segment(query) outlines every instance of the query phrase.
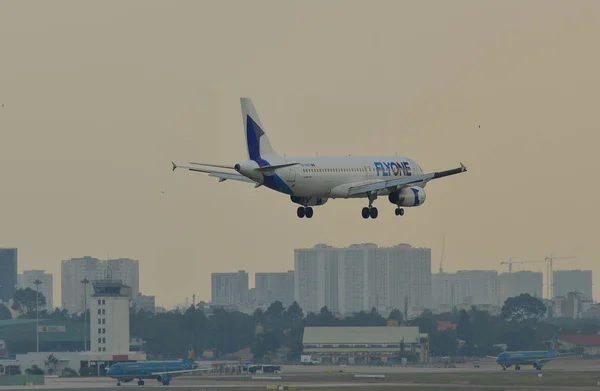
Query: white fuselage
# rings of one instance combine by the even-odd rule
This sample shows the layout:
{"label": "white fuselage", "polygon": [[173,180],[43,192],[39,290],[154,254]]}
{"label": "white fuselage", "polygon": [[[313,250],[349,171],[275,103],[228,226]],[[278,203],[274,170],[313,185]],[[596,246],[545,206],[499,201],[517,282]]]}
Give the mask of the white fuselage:
{"label": "white fuselage", "polygon": [[[334,156],[324,157],[305,157],[282,157],[274,161],[266,159],[270,164],[300,163],[298,165],[265,171],[258,178],[253,175],[253,179],[274,190],[287,194],[299,197],[350,198],[345,196],[348,186],[391,179],[421,175],[423,171],[415,161],[407,157],[393,156],[382,156],[338,157]],[[365,197],[364,193],[354,197]],[[383,191],[378,194],[388,194]]]}

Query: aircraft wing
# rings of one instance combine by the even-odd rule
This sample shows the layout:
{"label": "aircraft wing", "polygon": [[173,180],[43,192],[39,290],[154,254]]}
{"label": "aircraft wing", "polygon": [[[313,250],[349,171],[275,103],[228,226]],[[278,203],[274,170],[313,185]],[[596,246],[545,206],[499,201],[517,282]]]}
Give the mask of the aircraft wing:
{"label": "aircraft wing", "polygon": [[240,174],[232,172],[228,172],[215,170],[207,168],[201,168],[189,166],[180,166],[172,162],[173,167],[173,171],[178,168],[182,168],[190,170],[195,172],[206,173],[210,176],[218,178],[220,183],[226,180],[234,180],[251,183],[258,184],[258,183]]}
{"label": "aircraft wing", "polygon": [[384,180],[368,184],[364,184],[353,186],[349,188],[349,196],[365,193],[377,191],[385,189],[398,190],[403,187],[418,184],[423,184],[431,180],[457,174],[467,171],[466,167],[461,163],[459,168],[444,171],[436,172],[415,176],[405,177],[397,179]]}

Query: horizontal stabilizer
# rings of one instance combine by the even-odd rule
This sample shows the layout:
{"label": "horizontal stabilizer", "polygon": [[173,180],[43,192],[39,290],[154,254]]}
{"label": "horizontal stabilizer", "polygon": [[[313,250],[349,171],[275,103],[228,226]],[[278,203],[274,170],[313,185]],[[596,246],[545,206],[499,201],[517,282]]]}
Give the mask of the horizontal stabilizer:
{"label": "horizontal stabilizer", "polygon": [[273,165],[265,166],[257,168],[257,170],[264,171],[271,170],[288,167],[293,166],[301,164],[296,162],[294,163],[288,163],[276,165]]}
{"label": "horizontal stabilizer", "polygon": [[212,164],[196,162],[190,162],[189,164],[202,166],[211,167],[228,169],[232,169],[233,171],[234,167],[232,166],[224,165]]}
{"label": "horizontal stabilizer", "polygon": [[227,180],[234,180],[244,182],[252,183],[256,183],[256,182],[240,174],[233,172],[228,172],[212,170],[207,168],[203,168],[190,166],[178,166],[172,162],[173,170],[177,168],[181,168],[186,169],[190,171],[204,173],[208,174],[210,176],[218,178],[220,183]]}

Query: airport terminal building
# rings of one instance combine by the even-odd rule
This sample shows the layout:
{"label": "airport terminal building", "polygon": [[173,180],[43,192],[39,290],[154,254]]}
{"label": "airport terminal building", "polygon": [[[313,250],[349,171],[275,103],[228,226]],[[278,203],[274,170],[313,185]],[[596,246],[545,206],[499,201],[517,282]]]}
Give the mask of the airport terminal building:
{"label": "airport terminal building", "polygon": [[400,362],[402,357],[413,357],[420,362],[424,362],[429,359],[428,350],[428,334],[421,334],[418,327],[384,327],[306,327],[303,336],[303,353],[320,359],[325,364],[377,365],[395,362]]}

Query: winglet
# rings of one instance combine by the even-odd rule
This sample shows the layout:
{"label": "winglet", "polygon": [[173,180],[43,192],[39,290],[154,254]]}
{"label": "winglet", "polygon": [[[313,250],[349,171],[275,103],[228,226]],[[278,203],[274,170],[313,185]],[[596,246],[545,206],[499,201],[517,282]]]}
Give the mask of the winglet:
{"label": "winglet", "polygon": [[461,162],[460,164],[462,171],[462,172],[466,172],[467,170],[466,166]]}
{"label": "winglet", "polygon": [[178,167],[177,166],[172,160],[171,164],[172,162],[172,171],[176,171],[174,170]]}

